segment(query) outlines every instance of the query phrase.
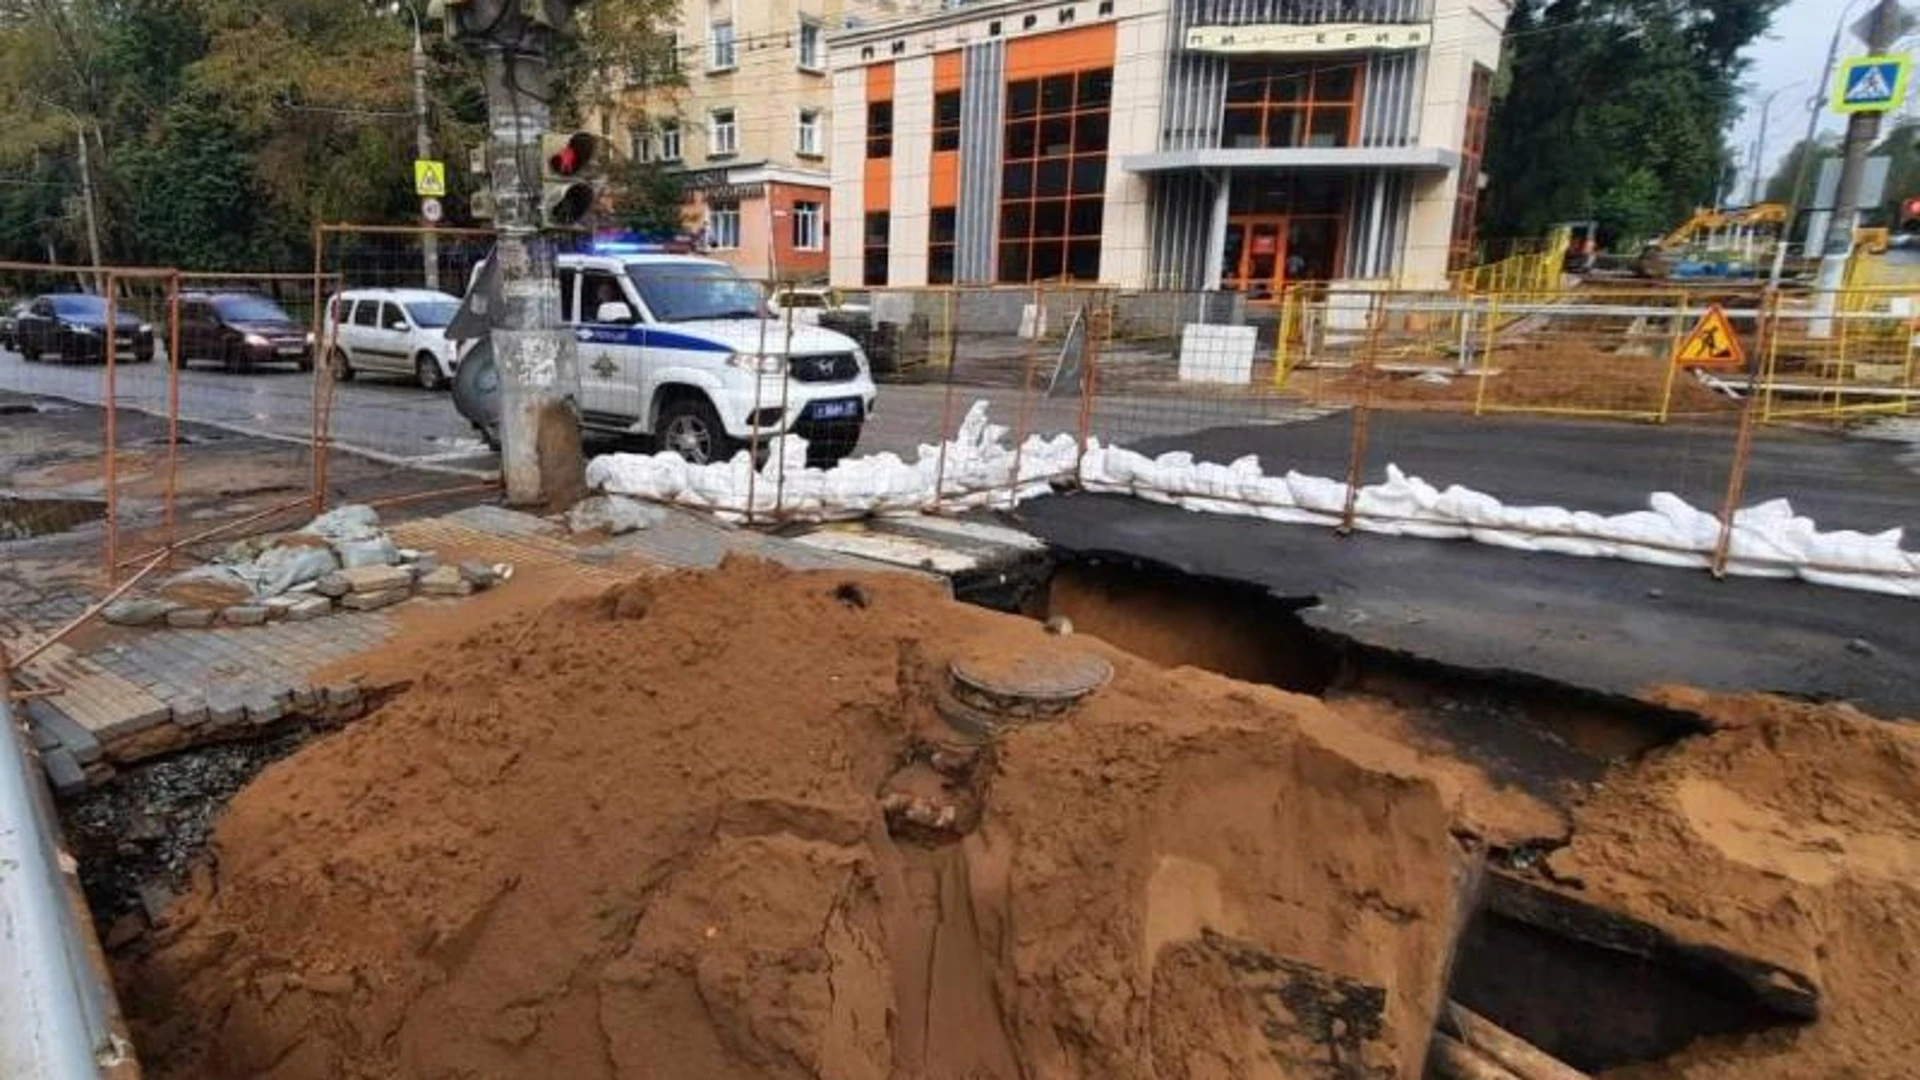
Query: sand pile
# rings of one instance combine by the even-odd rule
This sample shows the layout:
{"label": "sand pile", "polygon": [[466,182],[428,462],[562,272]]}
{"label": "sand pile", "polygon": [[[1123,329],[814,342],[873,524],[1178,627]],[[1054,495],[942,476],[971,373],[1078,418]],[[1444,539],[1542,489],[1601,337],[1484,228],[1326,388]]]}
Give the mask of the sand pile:
{"label": "sand pile", "polygon": [[1669,1061],[1611,1074],[1641,1080],[1798,1080],[1817,1077],[1875,1080],[1913,1075],[1920,1044],[1911,993],[1920,969],[1920,730],[1838,708],[1798,705],[1764,697],[1708,699],[1696,694],[1683,701],[1729,726],[1614,773],[1576,814],[1573,843],[1549,859],[1555,872],[1579,878],[1592,898],[1690,938],[1755,956],[1810,976],[1822,989],[1821,1019],[1808,1027],[1698,1043]]}
{"label": "sand pile", "polygon": [[[215,834],[213,868],[123,974],[148,1071],[162,1078],[502,1077],[795,1078],[1281,1078],[1336,1055],[1386,1075],[1417,1076],[1474,872],[1449,831],[1456,796],[1422,774],[1410,750],[1346,726],[1320,702],[1189,671],[1170,674],[1082,637],[1050,638],[1037,625],[950,603],[934,585],[906,578],[803,574],[737,561],[712,574],[665,577],[489,626],[410,661],[429,674],[382,712],[271,767],[234,800]],[[1064,647],[1107,654],[1115,676],[1065,720],[1023,727],[983,751],[955,745],[934,707],[949,656],[1036,655]],[[1332,1013],[1299,1008],[1301,987],[1318,986]]]}

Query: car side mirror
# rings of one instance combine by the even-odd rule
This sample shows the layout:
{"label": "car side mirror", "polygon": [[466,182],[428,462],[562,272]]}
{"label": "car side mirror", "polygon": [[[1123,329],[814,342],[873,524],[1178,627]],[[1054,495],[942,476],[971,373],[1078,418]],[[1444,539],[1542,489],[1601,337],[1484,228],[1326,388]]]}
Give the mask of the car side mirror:
{"label": "car side mirror", "polygon": [[403,319],[396,319],[388,324],[388,329],[403,332],[409,329],[407,322]]}
{"label": "car side mirror", "polygon": [[595,321],[603,323],[629,323],[633,321],[633,311],[629,305],[621,301],[608,301],[598,305],[595,314]]}

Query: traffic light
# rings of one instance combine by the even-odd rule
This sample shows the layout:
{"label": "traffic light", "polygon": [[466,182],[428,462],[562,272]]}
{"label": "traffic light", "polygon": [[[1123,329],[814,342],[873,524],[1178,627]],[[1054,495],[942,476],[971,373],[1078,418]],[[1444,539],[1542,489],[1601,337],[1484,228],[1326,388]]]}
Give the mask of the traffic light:
{"label": "traffic light", "polygon": [[1902,201],[1900,211],[1899,231],[1905,233],[1920,232],[1920,196],[1911,196]]}
{"label": "traffic light", "polygon": [[583,130],[570,133],[547,133],[541,139],[542,169],[541,200],[542,224],[549,227],[564,227],[576,224],[591,210],[597,198],[596,186],[585,177],[584,172],[598,158],[601,140],[596,136]]}

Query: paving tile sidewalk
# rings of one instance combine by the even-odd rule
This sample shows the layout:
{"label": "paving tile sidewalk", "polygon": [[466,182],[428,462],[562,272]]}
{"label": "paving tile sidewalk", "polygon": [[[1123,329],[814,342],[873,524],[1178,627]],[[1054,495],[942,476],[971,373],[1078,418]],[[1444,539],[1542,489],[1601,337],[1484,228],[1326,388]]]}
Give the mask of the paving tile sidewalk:
{"label": "paving tile sidewalk", "polygon": [[[319,619],[244,627],[115,629],[91,645],[55,644],[18,675],[24,688],[47,695],[32,698],[24,710],[56,790],[65,794],[110,774],[110,767],[206,740],[234,737],[230,729],[296,717],[351,716],[361,704],[354,685],[317,685],[315,673],[348,658],[381,648],[400,624],[390,608],[377,612],[337,612]],[[543,566],[611,583],[653,569],[713,567],[729,554],[754,555],[802,569],[885,570],[895,567],[674,511],[652,527],[618,537],[577,542],[551,521],[492,506],[477,506],[440,517],[397,523],[390,528],[397,543],[417,549],[458,551],[459,557],[528,568]],[[86,607],[87,597],[64,594],[27,596],[18,585],[0,619],[0,637],[16,654]],[[459,600],[416,597],[407,604],[458,604]]]}

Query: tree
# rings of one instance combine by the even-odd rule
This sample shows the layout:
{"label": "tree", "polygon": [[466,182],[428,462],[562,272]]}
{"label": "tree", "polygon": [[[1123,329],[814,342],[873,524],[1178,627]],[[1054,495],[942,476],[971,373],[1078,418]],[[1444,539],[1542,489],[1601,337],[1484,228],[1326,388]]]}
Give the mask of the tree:
{"label": "tree", "polygon": [[[1765,201],[1786,204],[1792,201],[1798,184],[1800,206],[1804,208],[1813,197],[1821,162],[1838,156],[1838,149],[1831,139],[1820,139],[1811,144],[1804,140],[1797,141],[1784,157],[1765,185],[1764,194]],[[1799,179],[1803,161],[1807,166],[1804,183]]]}
{"label": "tree", "polygon": [[609,193],[612,204],[612,217],[619,227],[642,237],[665,239],[679,235],[687,230],[686,198],[678,173],[661,163],[619,160],[608,169]]}
{"label": "tree", "polygon": [[1764,31],[1782,0],[1517,0],[1509,25],[1508,73],[1492,113],[1486,160],[1491,182],[1482,206],[1481,233],[1488,236],[1538,236],[1557,221],[1595,218],[1605,234],[1625,244],[1657,233],[1715,198],[1729,155],[1722,133],[1738,107],[1739,50]]}

